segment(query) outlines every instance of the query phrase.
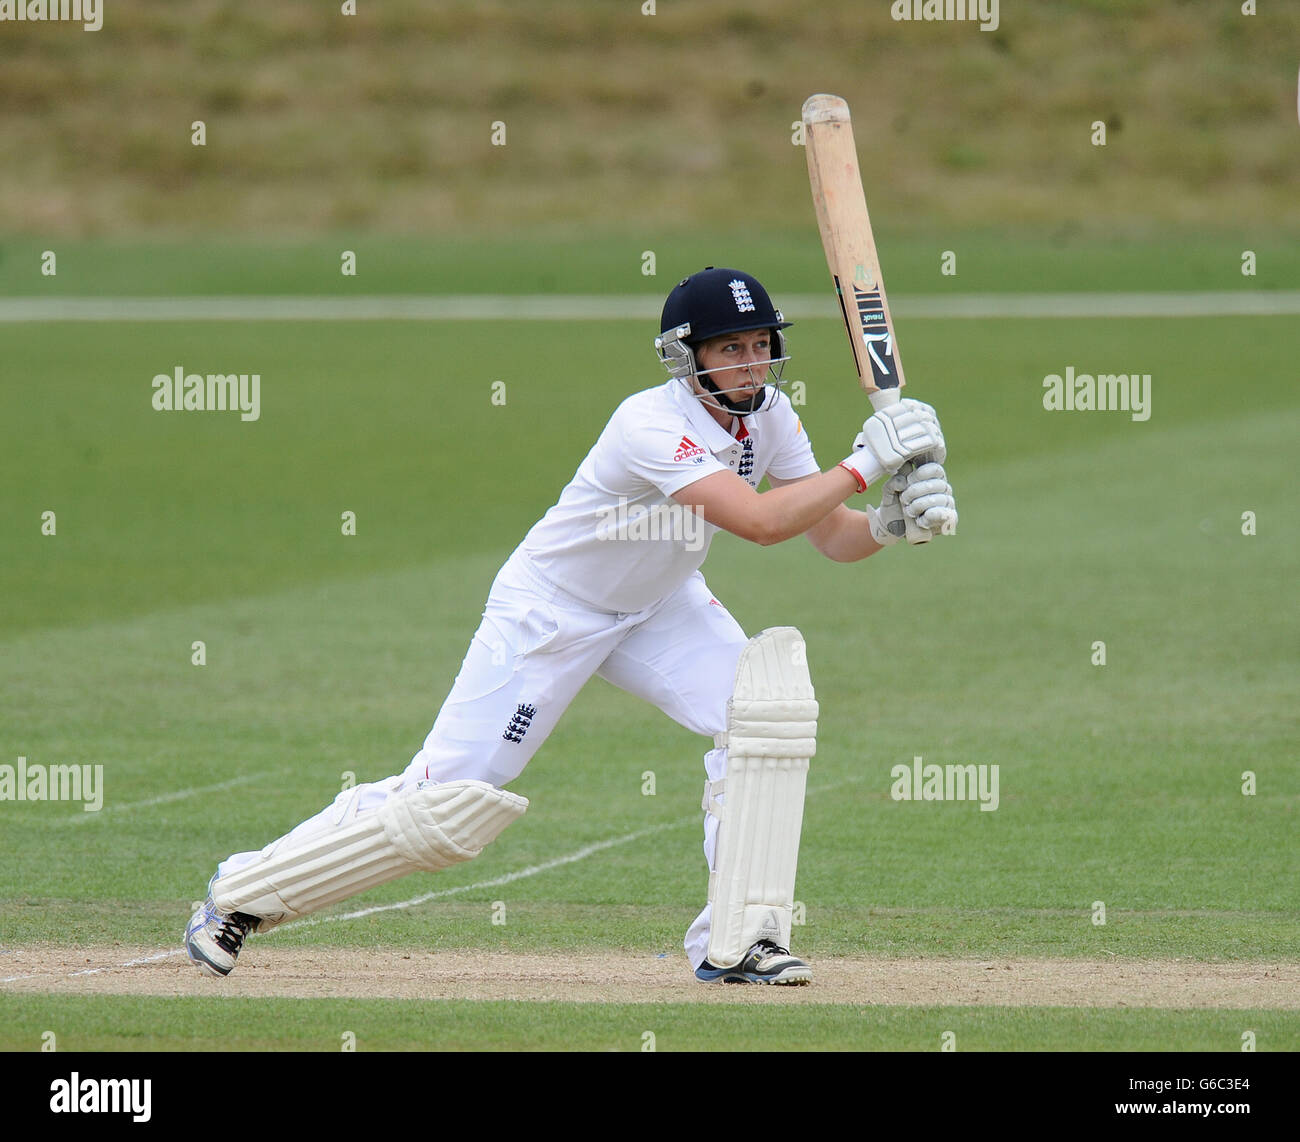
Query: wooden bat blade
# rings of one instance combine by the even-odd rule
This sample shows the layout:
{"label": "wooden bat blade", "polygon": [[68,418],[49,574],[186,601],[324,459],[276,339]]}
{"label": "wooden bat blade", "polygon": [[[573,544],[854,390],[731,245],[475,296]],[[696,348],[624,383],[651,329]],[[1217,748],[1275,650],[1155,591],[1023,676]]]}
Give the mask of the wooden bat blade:
{"label": "wooden bat blade", "polygon": [[[899,400],[905,384],[863,187],[849,109],[845,100],[834,95],[820,94],[809,97],[801,108],[810,183],[822,243],[853,352],[859,381],[877,411]],[[927,543],[932,535],[909,518],[904,522],[908,543]]]}
{"label": "wooden bat blade", "polygon": [[809,97],[802,109],[810,184],[823,246],[851,344],[860,383],[868,393],[901,388],[905,384],[862,183],[848,103],[834,95],[820,94]]}

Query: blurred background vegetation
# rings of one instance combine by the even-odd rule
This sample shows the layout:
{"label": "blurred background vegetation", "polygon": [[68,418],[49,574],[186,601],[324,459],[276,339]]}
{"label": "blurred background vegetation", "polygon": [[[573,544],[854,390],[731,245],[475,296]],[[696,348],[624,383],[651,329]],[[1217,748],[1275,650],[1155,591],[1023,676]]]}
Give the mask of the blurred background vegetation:
{"label": "blurred background vegetation", "polygon": [[[790,144],[803,97],[827,89],[851,101],[872,209],[898,230],[939,226],[1139,237],[1154,231],[1300,233],[1300,134],[1296,106],[1300,2],[1259,0],[1259,15],[1244,15],[1237,0],[1002,0],[996,32],[968,23],[893,22],[889,0],[825,0],[807,7],[784,0],[658,0],[649,16],[638,0],[360,0],[355,17],[341,14],[341,0],[105,0],[101,32],[60,24],[0,24],[0,235],[45,237],[311,236],[342,231],[443,238],[528,232],[805,228],[811,218],[801,152]],[[190,145],[192,121],[206,121],[207,146]],[[1108,124],[1104,148],[1090,141],[1097,120]],[[490,142],[495,122],[506,124],[506,146]]]}

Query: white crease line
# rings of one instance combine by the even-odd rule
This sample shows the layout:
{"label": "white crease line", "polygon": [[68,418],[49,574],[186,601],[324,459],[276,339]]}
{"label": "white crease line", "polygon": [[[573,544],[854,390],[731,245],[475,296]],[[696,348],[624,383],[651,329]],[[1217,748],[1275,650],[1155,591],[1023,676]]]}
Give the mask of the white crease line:
{"label": "white crease line", "polygon": [[[129,961],[117,966],[123,968],[138,966],[185,954],[184,948],[155,954]],[[97,974],[110,969],[106,968],[92,968],[70,973],[69,978],[87,975]],[[9,980],[3,980],[2,982],[9,982]]]}
{"label": "white crease line", "polygon": [[[181,948],[155,954],[108,967],[84,969],[67,974],[61,978],[71,978],[87,975],[97,974],[107,971],[137,966],[185,954],[185,950]],[[52,973],[34,973],[30,974],[0,978],[0,984],[39,978],[54,974]]]}
{"label": "white crease line", "polygon": [[[694,813],[688,816],[585,846],[567,855],[494,878],[430,893],[407,900],[346,913],[315,918],[306,918],[279,926],[275,931],[286,931],[293,928],[354,919],[381,912],[409,908],[436,899],[484,888],[500,886],[584,859],[595,853],[665,831],[699,823],[702,814]],[[106,967],[86,969],[67,974],[60,978],[70,978],[137,966],[186,954],[184,949],[180,948]],[[808,792],[809,796],[819,795],[865,779],[857,775]],[[0,984],[46,977],[53,973],[33,973],[23,975],[0,978]]]}
{"label": "white crease line", "polygon": [[[380,295],[349,297],[276,296],[0,298],[0,322],[227,321],[492,320],[653,320],[662,307],[662,295],[482,295]],[[896,295],[890,298],[896,315],[908,319],[1111,318],[1279,316],[1300,314],[1300,290],[1244,290],[1234,291],[1174,292],[1086,292],[1003,294]],[[833,318],[840,315],[831,293],[786,294],[778,299],[786,316],[794,319]]]}
{"label": "white crease line", "polygon": [[107,811],[124,811],[152,806],[179,800],[198,795],[217,792],[264,778],[267,774],[262,773],[239,777],[209,786],[180,790],[139,801],[106,805],[96,812],[85,812],[66,818],[58,818],[48,823],[51,825],[63,825],[76,823],[101,816]]}

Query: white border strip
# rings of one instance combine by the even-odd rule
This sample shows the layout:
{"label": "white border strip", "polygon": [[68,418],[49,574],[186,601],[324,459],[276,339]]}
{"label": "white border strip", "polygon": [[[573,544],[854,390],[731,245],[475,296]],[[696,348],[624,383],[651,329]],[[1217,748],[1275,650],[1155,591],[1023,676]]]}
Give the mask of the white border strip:
{"label": "white border strip", "polygon": [[[655,320],[660,315],[663,300],[656,295],[447,295],[441,296],[381,295],[345,298],[288,296],[0,298],[0,323],[225,321],[512,320]],[[1180,293],[1107,293],[899,295],[891,299],[894,312],[901,317],[946,319],[1285,316],[1300,314],[1299,290]],[[784,315],[793,319],[835,318],[839,313],[829,291],[825,294],[794,294],[779,298]]]}

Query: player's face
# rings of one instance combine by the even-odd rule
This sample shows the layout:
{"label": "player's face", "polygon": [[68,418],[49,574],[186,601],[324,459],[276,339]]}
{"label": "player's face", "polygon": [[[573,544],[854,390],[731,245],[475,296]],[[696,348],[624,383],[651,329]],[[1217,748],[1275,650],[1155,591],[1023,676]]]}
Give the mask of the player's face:
{"label": "player's face", "polygon": [[696,349],[697,367],[701,370],[722,370],[706,374],[713,383],[733,401],[743,402],[763,387],[771,358],[771,333],[767,328],[719,336],[702,343]]}

